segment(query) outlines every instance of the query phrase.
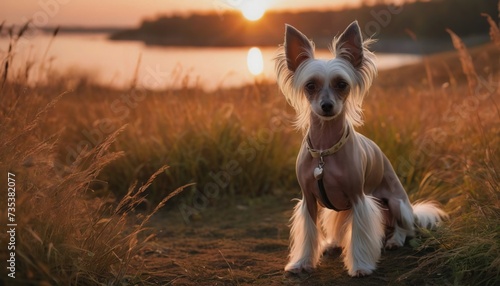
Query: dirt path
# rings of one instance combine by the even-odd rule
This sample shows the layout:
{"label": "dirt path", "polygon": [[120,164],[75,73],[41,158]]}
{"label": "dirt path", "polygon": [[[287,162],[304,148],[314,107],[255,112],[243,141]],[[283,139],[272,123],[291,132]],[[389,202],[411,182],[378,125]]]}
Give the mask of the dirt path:
{"label": "dirt path", "polygon": [[187,224],[183,221],[180,211],[173,206],[169,212],[158,214],[151,224],[157,232],[157,236],[147,247],[142,256],[142,270],[149,275],[141,275],[144,280],[160,285],[333,285],[443,285],[444,281],[437,277],[427,277],[423,272],[409,280],[400,276],[414,268],[418,261],[418,254],[408,246],[395,251],[384,252],[378,268],[372,276],[361,278],[350,278],[344,269],[341,258],[337,255],[325,255],[318,269],[312,273],[298,276],[284,274],[283,270],[287,257],[289,229],[287,225],[294,203],[287,198],[262,198],[249,204],[239,205],[219,203],[221,206],[209,208],[203,211],[198,219]]}

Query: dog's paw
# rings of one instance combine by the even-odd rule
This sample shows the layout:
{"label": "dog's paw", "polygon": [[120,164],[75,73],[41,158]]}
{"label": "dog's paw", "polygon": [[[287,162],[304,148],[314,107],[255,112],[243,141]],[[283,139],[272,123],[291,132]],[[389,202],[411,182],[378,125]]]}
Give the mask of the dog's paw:
{"label": "dog's paw", "polygon": [[393,237],[387,241],[385,245],[385,249],[388,250],[394,250],[398,249],[404,245],[404,241],[399,241]]}
{"label": "dog's paw", "polygon": [[351,277],[362,277],[367,276],[373,273],[373,271],[368,269],[359,269],[357,270],[349,270],[348,273]]}
{"label": "dog's paw", "polygon": [[385,246],[385,249],[388,250],[396,250],[400,248],[402,246],[397,243],[391,242],[387,242]]}
{"label": "dog's paw", "polygon": [[304,263],[299,262],[295,263],[290,263],[286,265],[284,270],[291,273],[298,274],[302,272],[306,272],[309,273],[313,271],[314,269],[314,267],[309,263]]}

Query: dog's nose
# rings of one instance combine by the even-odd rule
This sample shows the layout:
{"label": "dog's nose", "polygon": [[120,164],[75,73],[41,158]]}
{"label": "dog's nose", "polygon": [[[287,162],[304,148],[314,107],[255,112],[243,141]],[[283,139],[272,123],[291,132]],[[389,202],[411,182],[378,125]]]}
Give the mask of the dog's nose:
{"label": "dog's nose", "polygon": [[326,113],[330,113],[333,109],[333,102],[329,101],[322,101],[320,104],[322,111]]}

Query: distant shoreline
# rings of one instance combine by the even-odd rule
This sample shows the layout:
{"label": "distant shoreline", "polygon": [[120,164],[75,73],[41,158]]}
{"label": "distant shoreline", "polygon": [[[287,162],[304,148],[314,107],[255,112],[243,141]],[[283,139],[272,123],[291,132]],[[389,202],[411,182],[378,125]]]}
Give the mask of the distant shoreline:
{"label": "distant shoreline", "polygon": [[364,6],[338,11],[270,12],[258,21],[252,22],[245,20],[240,13],[234,11],[221,14],[196,14],[181,16],[159,16],[155,19],[143,21],[139,27],[116,32],[110,36],[110,40],[136,40],[152,46],[199,47],[218,47],[277,46],[283,42],[285,23],[293,25],[314,40],[318,48],[327,48],[333,37],[339,33],[339,29],[346,26],[354,20],[358,20],[363,34],[367,37],[372,36],[379,41],[372,46],[376,51],[391,53],[429,54],[453,49],[447,29],[454,31],[467,45],[474,46],[488,42],[489,25],[482,13],[490,14],[494,21],[498,21],[498,9],[496,1],[484,0],[471,1],[463,0],[441,0],[443,1],[415,2],[399,6],[381,4],[373,6]]}
{"label": "distant shoreline", "polygon": [[[372,46],[373,51],[384,53],[397,53],[419,55],[433,54],[448,51],[454,50],[452,43],[450,38],[430,39],[419,40],[415,41],[408,37],[406,38],[389,38],[377,40]],[[113,35],[126,30],[125,28],[109,27],[86,28],[80,27],[61,27],[59,33],[72,34],[104,34],[110,41],[135,41],[142,42],[148,46],[175,47],[202,48],[223,48],[246,47],[251,47],[255,46],[262,47],[278,47],[281,43],[272,44],[254,45],[240,45],[236,46],[222,45],[198,45],[166,44],[157,43],[153,40],[149,41],[140,39],[114,39]],[[461,38],[467,47],[474,47],[490,42],[489,34],[480,34]],[[55,28],[47,28],[42,30],[47,33],[52,33]]]}
{"label": "distant shoreline", "polygon": [[[171,47],[180,48],[184,47],[189,48],[226,48],[249,47],[257,46],[258,47],[277,47],[282,44],[277,38],[276,44],[261,43],[263,44],[235,45],[225,45],[203,44],[192,45],[180,43],[173,43],[163,42],[157,39],[146,36],[142,36],[127,38],[116,38],[115,35],[129,30],[123,27],[79,27],[69,26],[69,27],[59,27],[59,34],[71,34],[80,35],[100,34],[112,41],[132,41],[141,42],[148,46]],[[413,40],[408,37],[378,39],[374,37],[377,41],[373,44],[371,49],[378,53],[422,55],[432,54],[454,50],[450,37],[445,37],[437,39],[421,39]],[[470,48],[490,42],[489,34],[481,34],[461,37],[466,46]],[[41,31],[47,34],[52,34],[56,27],[44,27]],[[8,37],[4,30],[0,37]],[[326,49],[325,44],[318,49]]]}
{"label": "distant shoreline", "polygon": [[[372,6],[362,6],[344,10],[291,12],[283,11],[268,11],[263,18],[254,22],[246,21],[239,12],[229,11],[222,13],[179,15],[160,15],[153,19],[145,19],[138,27],[89,27],[69,26],[60,28],[58,33],[74,33],[85,34],[100,33],[108,35],[108,40],[121,41],[139,41],[148,46],[191,47],[278,47],[283,41],[285,23],[293,25],[313,39],[318,49],[325,49],[330,45],[332,38],[340,33],[339,29],[346,26],[354,20],[358,20],[364,37],[372,36],[378,41],[371,46],[373,50],[383,53],[401,53],[423,55],[452,50],[453,48],[450,37],[446,30],[450,29],[460,37],[469,48],[489,42],[489,25],[483,14],[491,15],[493,21],[498,22],[498,7],[496,1],[486,0],[441,0],[424,2],[418,1],[399,6],[380,4]],[[42,30],[51,34],[56,28],[47,27]],[[6,35],[6,28],[1,32]]]}

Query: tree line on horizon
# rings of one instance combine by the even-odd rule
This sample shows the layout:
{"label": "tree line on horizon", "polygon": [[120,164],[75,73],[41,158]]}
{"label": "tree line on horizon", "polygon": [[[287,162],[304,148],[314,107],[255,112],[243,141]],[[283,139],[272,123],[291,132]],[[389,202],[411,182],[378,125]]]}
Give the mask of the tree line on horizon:
{"label": "tree line on horizon", "polygon": [[285,23],[291,24],[315,40],[319,47],[326,48],[331,41],[333,35],[338,35],[352,20],[358,20],[363,33],[381,40],[387,39],[391,40],[416,38],[420,40],[437,40],[449,37],[445,30],[449,28],[462,37],[482,35],[488,35],[488,23],[481,14],[486,12],[498,22],[498,9],[496,1],[486,0],[439,0],[441,1],[419,2],[409,3],[402,6],[379,4],[372,6],[364,5],[358,8],[351,8],[339,11],[268,12],[260,20],[253,22],[245,20],[239,12],[231,11],[223,13],[164,16],[151,20],[144,20],[139,28],[120,31],[110,35],[111,40],[140,40],[149,45],[190,46],[215,46],[220,47],[249,46],[276,46],[282,42]]}

